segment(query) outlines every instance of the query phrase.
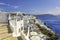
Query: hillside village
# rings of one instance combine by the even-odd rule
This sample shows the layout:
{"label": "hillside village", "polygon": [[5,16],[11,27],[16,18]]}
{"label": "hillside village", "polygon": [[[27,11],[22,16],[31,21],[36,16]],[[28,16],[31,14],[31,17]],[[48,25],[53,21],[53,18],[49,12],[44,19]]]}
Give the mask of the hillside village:
{"label": "hillside village", "polygon": [[[46,26],[45,23],[38,19],[34,15],[26,14],[20,12],[11,12],[9,13],[9,12],[2,12],[0,13],[1,15],[4,15],[0,17],[1,20],[0,20],[0,23],[4,24],[5,23],[7,24],[7,29],[8,31],[7,32],[3,32],[2,30],[0,34],[1,36],[0,36],[1,37],[0,40],[11,40],[11,38],[12,38],[12,40],[13,40],[13,37],[15,40],[19,40],[18,37],[21,37],[22,40],[58,40],[58,37],[57,34],[50,28],[47,25]],[[4,34],[6,34],[7,33],[7,36],[4,38]],[[10,34],[10,36],[8,36]],[[2,28],[2,26],[1,27]],[[10,38],[10,37],[12,37]],[[3,27],[4,28],[4,27]],[[4,29],[3,29],[4,30]],[[3,36],[2,35],[3,35]]]}

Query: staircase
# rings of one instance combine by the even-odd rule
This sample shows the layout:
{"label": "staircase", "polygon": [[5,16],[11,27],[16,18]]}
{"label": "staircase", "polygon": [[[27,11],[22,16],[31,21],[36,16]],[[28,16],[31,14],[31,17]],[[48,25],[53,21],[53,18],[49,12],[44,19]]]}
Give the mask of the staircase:
{"label": "staircase", "polygon": [[13,38],[12,33],[8,33],[8,29],[7,25],[2,25],[1,23],[0,28],[0,40],[23,40],[19,37],[14,37]]}

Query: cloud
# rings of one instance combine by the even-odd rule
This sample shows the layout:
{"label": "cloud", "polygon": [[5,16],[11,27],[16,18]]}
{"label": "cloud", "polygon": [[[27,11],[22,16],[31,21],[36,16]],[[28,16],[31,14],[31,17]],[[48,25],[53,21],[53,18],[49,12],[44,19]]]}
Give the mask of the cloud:
{"label": "cloud", "polygon": [[60,15],[60,7],[55,7],[55,8],[50,10],[42,11],[36,9],[32,9],[30,13],[31,14],[39,15],[42,14],[49,14],[56,15]]}
{"label": "cloud", "polygon": [[4,3],[0,3],[0,5],[7,5]]}
{"label": "cloud", "polygon": [[20,6],[16,6],[5,3],[0,3],[0,5],[5,5],[11,7],[15,9],[19,7]]}
{"label": "cloud", "polygon": [[56,8],[47,12],[48,13],[55,15],[60,15],[60,7],[56,7]]}
{"label": "cloud", "polygon": [[10,6],[14,8],[14,9],[19,8],[19,6]]}
{"label": "cloud", "polygon": [[0,5],[5,5],[10,6],[10,4],[2,3],[0,3]]}

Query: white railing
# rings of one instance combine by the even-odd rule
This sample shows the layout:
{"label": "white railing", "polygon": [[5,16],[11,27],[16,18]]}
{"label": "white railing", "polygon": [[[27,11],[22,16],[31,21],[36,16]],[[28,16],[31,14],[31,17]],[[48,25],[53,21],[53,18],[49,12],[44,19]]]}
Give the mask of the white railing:
{"label": "white railing", "polygon": [[30,29],[28,26],[27,36],[24,32],[24,30],[21,31],[21,35],[23,39],[24,40],[30,40],[29,35],[30,37],[29,33],[29,29]]}
{"label": "white railing", "polygon": [[[12,33],[14,37],[16,37],[20,36],[20,32],[18,32],[22,30],[21,29],[21,27],[25,26],[23,24],[23,20],[17,21],[17,19],[15,20],[11,20],[9,21],[10,25],[10,28],[14,28],[12,29],[13,33]],[[20,29],[20,30],[19,30],[19,29]]]}

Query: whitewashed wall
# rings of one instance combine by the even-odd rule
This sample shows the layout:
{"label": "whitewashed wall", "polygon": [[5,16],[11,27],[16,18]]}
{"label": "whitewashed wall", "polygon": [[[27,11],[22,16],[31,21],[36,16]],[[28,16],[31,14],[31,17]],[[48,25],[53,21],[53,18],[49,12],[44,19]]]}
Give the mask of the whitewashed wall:
{"label": "whitewashed wall", "polygon": [[3,22],[8,22],[8,19],[7,15],[11,13],[17,13],[22,14],[22,12],[0,12],[0,23]]}
{"label": "whitewashed wall", "polygon": [[8,22],[8,20],[7,13],[0,13],[0,23],[3,22],[1,23]]}

